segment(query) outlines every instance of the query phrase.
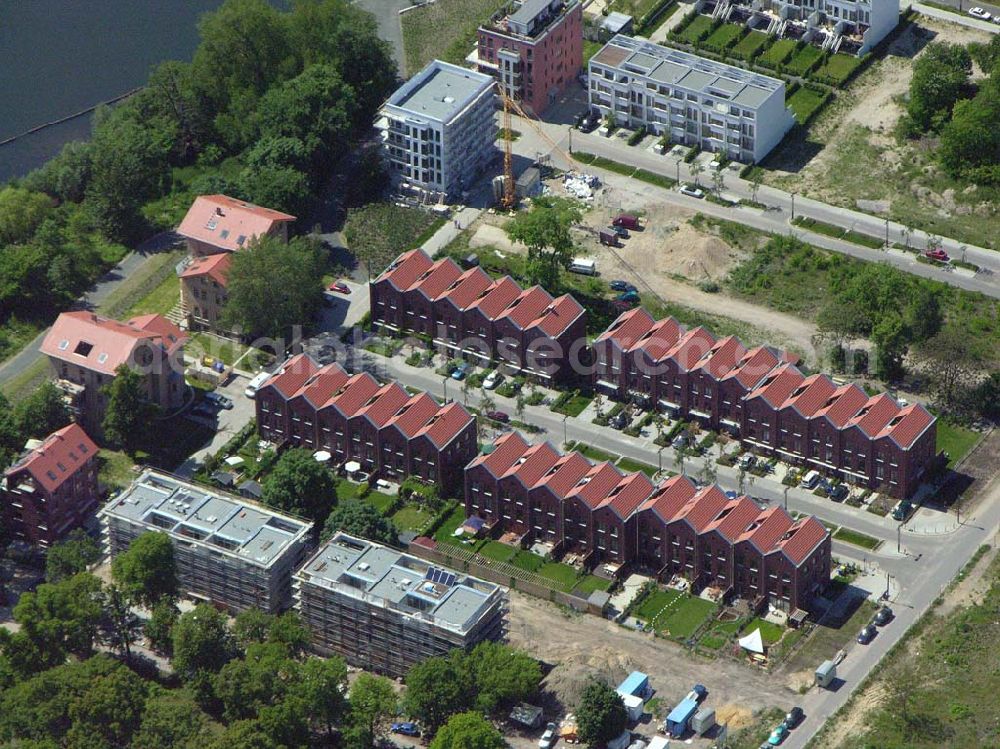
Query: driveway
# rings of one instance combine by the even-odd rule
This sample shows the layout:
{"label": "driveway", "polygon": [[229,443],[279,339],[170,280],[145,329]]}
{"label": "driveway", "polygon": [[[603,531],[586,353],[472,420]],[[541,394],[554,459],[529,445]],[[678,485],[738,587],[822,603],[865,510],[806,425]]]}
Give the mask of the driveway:
{"label": "driveway", "polygon": [[226,385],[217,388],[215,392],[229,397],[233,402],[233,408],[220,410],[212,420],[197,418],[198,423],[206,424],[216,429],[216,434],[208,445],[195,452],[173,472],[183,478],[191,478],[205,458],[219,450],[255,416],[255,402],[244,394],[248,381],[244,376],[235,374]]}
{"label": "driveway", "polygon": [[324,292],[324,301],[318,325],[319,331],[340,332],[355,326],[370,309],[370,288],[368,284],[348,279],[341,279],[351,290],[350,294],[327,291]]}
{"label": "driveway", "polygon": [[404,66],[405,62],[399,11],[413,4],[408,0],[357,0],[356,5],[372,14],[376,20],[379,37],[389,43],[392,48],[398,71],[401,76],[405,74]]}

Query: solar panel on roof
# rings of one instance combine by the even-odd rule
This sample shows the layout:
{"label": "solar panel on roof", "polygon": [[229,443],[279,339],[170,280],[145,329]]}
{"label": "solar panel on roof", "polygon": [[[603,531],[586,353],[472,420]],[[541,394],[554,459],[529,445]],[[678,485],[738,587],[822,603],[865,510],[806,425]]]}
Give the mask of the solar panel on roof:
{"label": "solar panel on roof", "polygon": [[455,584],[457,577],[454,573],[435,567],[430,567],[425,574],[425,579],[429,580],[434,583],[439,583],[449,587]]}

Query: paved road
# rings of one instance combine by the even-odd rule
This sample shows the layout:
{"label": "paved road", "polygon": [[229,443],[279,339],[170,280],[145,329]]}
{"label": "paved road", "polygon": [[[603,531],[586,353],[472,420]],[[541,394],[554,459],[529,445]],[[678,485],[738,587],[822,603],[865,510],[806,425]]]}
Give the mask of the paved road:
{"label": "paved road", "polygon": [[405,59],[403,45],[399,11],[411,5],[410,0],[356,0],[356,4],[361,8],[371,13],[376,18],[378,29],[378,36],[391,45],[400,75],[404,75]]}
{"label": "paved road", "polygon": [[965,0],[936,0],[938,3],[960,9],[961,13],[954,13],[920,3],[912,3],[913,9],[924,15],[992,33],[1000,33],[1000,25],[972,17],[967,14],[967,10],[973,7],[980,7],[995,16],[1000,15],[1000,6]]}
{"label": "paved road", "polygon": [[[981,265],[987,272],[972,274],[958,269],[950,271],[916,262],[913,256],[901,252],[876,250],[800,229],[789,224],[794,200],[794,216],[804,216],[881,238],[886,235],[886,221],[875,216],[826,204],[765,186],[758,187],[757,200],[773,209],[765,211],[743,206],[729,208],[683,195],[677,192],[566,160],[527,123],[521,121],[518,128],[522,135],[513,144],[514,151],[522,157],[534,159],[538,153],[552,153],[553,162],[559,167],[583,169],[600,173],[606,183],[621,191],[738,222],[767,232],[797,235],[814,245],[865,260],[887,262],[908,272],[1000,299],[1000,252],[963,244],[951,239],[941,239],[942,244],[952,257]],[[568,152],[571,139],[574,150],[587,152],[684,181],[694,181],[688,166],[676,158],[658,155],[647,149],[627,146],[621,139],[570,131],[566,125],[534,122],[564,152]],[[891,221],[887,223],[889,241],[921,248],[927,247],[928,234],[916,230],[908,235],[904,226]],[[725,171],[724,195],[734,198],[750,198],[753,186],[733,171]],[[699,178],[704,182],[710,181],[706,172]]]}

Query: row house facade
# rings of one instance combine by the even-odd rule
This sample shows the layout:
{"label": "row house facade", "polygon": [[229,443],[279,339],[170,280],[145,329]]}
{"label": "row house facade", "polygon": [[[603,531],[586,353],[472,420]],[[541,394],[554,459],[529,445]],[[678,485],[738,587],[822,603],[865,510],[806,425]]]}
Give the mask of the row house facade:
{"label": "row house facade", "polygon": [[747,348],[733,336],[717,339],[702,327],[687,331],[673,318],[656,321],[643,309],[637,308],[624,313],[594,341],[594,388],[610,398],[662,411],[672,418],[695,420],[707,428],[727,431],[740,438],[745,447],[900,498],[911,496],[936,457],[936,421],[921,404],[902,406],[885,393],[870,397],[855,385],[838,385],[824,374],[804,375],[793,356],[769,347]]}
{"label": "row house facade", "polygon": [[460,484],[464,465],[475,455],[477,448],[475,420],[459,403],[440,405],[427,393],[410,394],[396,382],[381,384],[368,373],[349,374],[337,363],[319,366],[308,355],[300,354],[290,359],[259,388],[255,397],[258,429],[261,437],[282,447],[301,447],[315,451],[328,450],[335,464],[356,460],[372,476],[398,481],[411,476],[446,487]]}
{"label": "row house facade", "polygon": [[697,587],[715,587],[761,605],[767,603],[789,611],[808,607],[810,598],[830,581],[830,533],[813,517],[794,520],[781,508],[762,510],[748,497],[729,498],[716,486],[699,487],[684,476],[673,477],[656,486],[642,473],[624,474],[610,463],[593,464],[579,453],[561,454],[548,443],[531,445],[515,432],[496,439],[492,450],[477,457],[465,470],[466,515],[481,517],[492,531],[514,532],[526,543],[550,543],[554,555],[577,554],[588,564],[633,564],[652,571],[663,582],[680,575]]}
{"label": "row house facade", "polygon": [[586,314],[584,309],[570,294],[554,298],[539,286],[524,289],[509,276],[495,280],[479,267],[464,271],[449,257],[434,261],[421,248],[401,254],[371,285],[370,303],[373,323],[395,333],[415,333],[432,342],[434,346],[458,356],[476,359],[479,363],[500,362],[507,370],[535,377],[545,382],[569,383],[577,377],[572,364],[585,347]]}

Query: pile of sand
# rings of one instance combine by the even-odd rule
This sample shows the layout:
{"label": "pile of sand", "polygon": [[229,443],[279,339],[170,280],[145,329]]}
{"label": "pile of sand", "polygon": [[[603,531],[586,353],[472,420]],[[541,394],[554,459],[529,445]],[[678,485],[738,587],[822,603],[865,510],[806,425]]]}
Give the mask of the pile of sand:
{"label": "pile of sand", "polygon": [[716,710],[716,722],[721,725],[726,724],[730,732],[743,728],[753,723],[753,712],[742,706],[731,704],[724,704]]}
{"label": "pile of sand", "polygon": [[544,682],[544,688],[552,694],[561,704],[570,706],[578,704],[582,691],[593,678],[613,686],[619,684],[631,671],[636,670],[636,665],[630,657],[618,650],[602,647],[584,652],[572,654],[562,658],[560,663],[549,673]]}

